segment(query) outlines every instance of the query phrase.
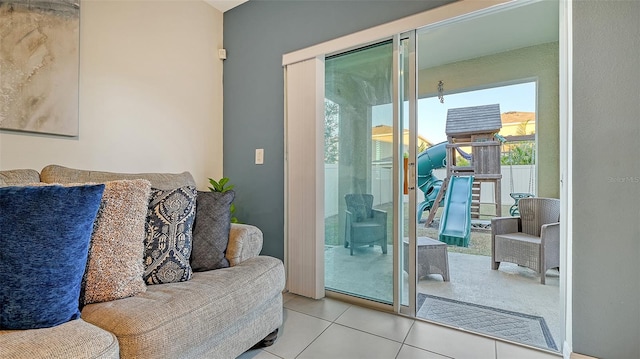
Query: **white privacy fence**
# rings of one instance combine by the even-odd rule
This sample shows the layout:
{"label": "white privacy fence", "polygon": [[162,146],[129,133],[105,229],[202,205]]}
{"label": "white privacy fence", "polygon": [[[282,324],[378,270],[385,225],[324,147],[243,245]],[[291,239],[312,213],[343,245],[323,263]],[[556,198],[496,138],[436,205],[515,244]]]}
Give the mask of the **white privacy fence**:
{"label": "white privacy fence", "polygon": [[[501,170],[502,175],[501,186],[502,205],[512,205],[514,201],[509,194],[513,192],[525,193],[536,192],[535,166],[531,165],[515,165],[513,166],[502,166]],[[340,205],[344,205],[344,199],[339,199],[338,182],[338,164],[325,164],[325,189],[324,193],[325,203],[325,218],[338,214]],[[392,202],[393,198],[392,193],[392,172],[390,168],[374,167],[372,170],[371,193],[374,197],[374,206],[379,204]],[[493,183],[482,183],[481,192],[481,203],[494,203],[494,187]],[[433,175],[442,181],[446,176],[446,169],[438,169],[433,171]],[[422,191],[418,191],[418,203],[422,202],[424,198]],[[408,201],[408,196],[404,196],[404,201]],[[513,185],[511,180],[513,176]]]}

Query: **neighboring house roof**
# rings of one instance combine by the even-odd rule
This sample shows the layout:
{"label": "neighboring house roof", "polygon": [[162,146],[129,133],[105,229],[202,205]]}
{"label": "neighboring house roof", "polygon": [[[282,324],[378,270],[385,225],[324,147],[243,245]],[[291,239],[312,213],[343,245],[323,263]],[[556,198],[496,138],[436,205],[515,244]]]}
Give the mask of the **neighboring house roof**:
{"label": "neighboring house roof", "polygon": [[[472,115],[485,121],[488,118],[479,116],[484,113],[484,115],[491,114],[489,124],[484,127],[496,132],[499,130],[500,134],[504,136],[512,136],[515,138],[527,139],[531,135],[535,133],[535,128],[536,112],[530,112],[512,111],[499,114],[499,125],[496,121],[495,114],[496,107],[492,108],[491,111],[478,111],[478,107],[486,107],[488,106],[464,107],[450,110],[465,110],[459,112],[458,115],[463,114]],[[393,130],[391,126],[383,125],[379,125],[372,128],[372,140],[381,142],[392,143],[392,138]],[[425,142],[426,147],[430,147],[434,144],[422,136],[418,134],[418,146]],[[404,129],[404,137],[403,142],[408,145],[408,129]],[[464,128],[464,133],[470,133],[469,129]],[[499,105],[488,105],[491,106],[497,106],[497,111],[499,111]],[[460,123],[462,123],[462,116],[460,119]],[[523,129],[526,133],[522,133]]]}
{"label": "neighboring house roof", "polygon": [[[372,128],[372,140],[376,141],[387,142],[391,143],[393,139],[393,129],[391,126],[383,125],[379,125]],[[422,136],[418,134],[417,145],[420,146],[423,142],[428,147],[432,146],[432,143]],[[404,129],[404,138],[403,140],[404,144],[408,144],[409,129]]]}
{"label": "neighboring house roof", "polygon": [[536,117],[534,112],[509,111],[511,112],[506,112],[501,114],[501,120],[503,125],[512,124],[517,124],[529,122],[530,123],[535,123]]}
{"label": "neighboring house roof", "polygon": [[501,115],[503,126],[499,133],[503,136],[511,140],[534,140],[536,124],[535,126],[536,115],[535,112],[526,112],[512,111],[510,112],[506,112]]}
{"label": "neighboring house roof", "polygon": [[490,105],[476,106],[449,109],[447,113],[446,132],[447,136],[464,135],[468,134],[498,132],[502,126],[499,103]]}

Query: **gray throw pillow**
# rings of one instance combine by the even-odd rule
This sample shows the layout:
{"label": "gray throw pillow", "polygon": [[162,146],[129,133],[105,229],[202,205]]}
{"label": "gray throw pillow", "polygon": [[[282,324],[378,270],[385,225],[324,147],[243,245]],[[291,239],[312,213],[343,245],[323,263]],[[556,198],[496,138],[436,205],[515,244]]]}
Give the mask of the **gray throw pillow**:
{"label": "gray throw pillow", "polygon": [[145,267],[144,278],[147,285],[187,281],[191,278],[192,272],[189,261],[192,247],[192,229],[195,216],[195,209],[197,192],[194,186],[186,186],[180,188],[169,190],[152,189],[148,211],[146,230],[144,262]]}
{"label": "gray throw pillow", "polygon": [[196,212],[195,221],[193,229],[193,238],[191,258],[191,266],[194,271],[205,271],[229,267],[229,263],[225,256],[227,246],[229,241],[230,221],[231,219],[230,208],[235,196],[235,191],[228,191],[226,192],[198,192],[196,203]]}

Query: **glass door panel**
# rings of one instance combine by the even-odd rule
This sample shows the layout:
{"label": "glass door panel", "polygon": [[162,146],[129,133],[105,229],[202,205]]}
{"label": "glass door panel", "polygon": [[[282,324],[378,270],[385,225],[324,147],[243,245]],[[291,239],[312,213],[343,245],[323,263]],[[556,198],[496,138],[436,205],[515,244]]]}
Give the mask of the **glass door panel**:
{"label": "glass door panel", "polygon": [[[558,273],[554,268],[542,274],[528,268],[522,263],[493,263],[492,218],[518,215],[516,202],[520,197],[555,196],[560,181],[557,173],[558,63],[557,23],[548,19],[557,19],[557,3],[540,1],[449,22],[417,30],[417,130],[419,153],[417,157],[417,222],[417,256],[416,317],[551,351],[558,351],[561,342],[562,324]],[[536,23],[536,31],[526,30],[529,23]],[[539,16],[539,22],[518,21]],[[546,276],[546,285],[540,285],[541,276]],[[507,326],[521,330],[501,330]]]}
{"label": "glass door panel", "polygon": [[325,63],[325,276],[325,286],[328,290],[389,304],[393,304],[393,225],[394,221],[393,200],[393,170],[394,152],[393,109],[393,48],[391,40],[326,58]]}

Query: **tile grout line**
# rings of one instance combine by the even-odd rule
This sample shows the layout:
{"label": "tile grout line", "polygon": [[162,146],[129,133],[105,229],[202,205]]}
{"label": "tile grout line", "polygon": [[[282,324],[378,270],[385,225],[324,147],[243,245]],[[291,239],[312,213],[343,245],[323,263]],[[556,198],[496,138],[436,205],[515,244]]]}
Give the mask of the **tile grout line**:
{"label": "tile grout line", "polygon": [[337,323],[332,323],[332,325],[340,326],[344,328],[350,329],[356,331],[369,335],[373,336],[390,341],[396,343],[403,345],[403,343],[399,341],[392,339],[386,337],[381,335],[376,334],[360,329],[351,327],[343,324]]}
{"label": "tile grout line", "polygon": [[447,355],[429,350],[419,347],[414,346],[409,344],[403,344],[403,346],[406,346],[417,349],[418,350],[423,351],[434,354],[440,356],[444,358],[451,359],[456,359],[453,357],[451,357]]}
{"label": "tile grout line", "polygon": [[[436,352],[412,345],[406,343],[406,341],[411,331],[414,327],[418,321],[414,319],[412,324],[408,331],[407,332],[403,341],[400,350],[404,346],[406,346],[420,350],[435,354],[443,357],[448,358],[455,359],[449,356]],[[396,358],[397,359],[397,355]]]}
{"label": "tile grout line", "polygon": [[338,315],[332,322],[332,324],[337,322],[338,319],[344,315],[347,311],[353,307],[352,303],[351,305],[350,303],[347,308]]}
{"label": "tile grout line", "polygon": [[324,333],[332,326],[335,324],[340,325],[335,322],[349,309],[353,306],[350,304],[333,320],[329,320],[314,315],[290,308],[285,307],[283,306],[284,309],[290,310],[294,312],[324,321],[330,324],[321,332],[306,346],[298,353],[294,356],[297,358],[307,349]]}
{"label": "tile grout line", "polygon": [[405,343],[407,338],[409,334],[413,328],[415,324],[415,320],[412,320],[411,326],[405,335],[397,354],[396,355],[395,359],[398,359],[400,353],[405,345],[408,345],[406,344]]}
{"label": "tile grout line", "polygon": [[283,305],[283,309],[287,309],[297,313],[305,315],[328,322],[333,323],[341,316],[350,308],[354,305],[351,304],[346,304],[348,305],[346,309],[339,314],[334,320],[331,320],[324,318],[305,312],[291,308],[289,308]]}
{"label": "tile grout line", "polygon": [[404,346],[406,343],[406,341],[411,331],[414,327],[416,323],[416,319],[412,320],[412,323],[403,340],[402,343]]}
{"label": "tile grout line", "polygon": [[335,324],[334,322],[330,322],[330,324],[320,333],[306,346],[298,353],[295,356],[295,358],[297,358],[307,349],[325,332],[333,325]]}

